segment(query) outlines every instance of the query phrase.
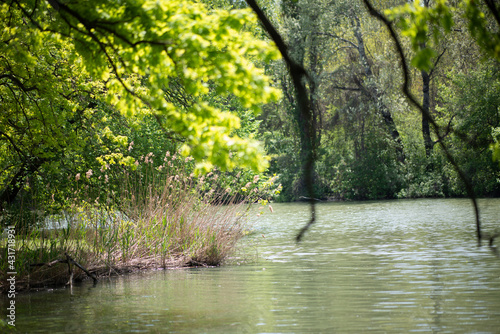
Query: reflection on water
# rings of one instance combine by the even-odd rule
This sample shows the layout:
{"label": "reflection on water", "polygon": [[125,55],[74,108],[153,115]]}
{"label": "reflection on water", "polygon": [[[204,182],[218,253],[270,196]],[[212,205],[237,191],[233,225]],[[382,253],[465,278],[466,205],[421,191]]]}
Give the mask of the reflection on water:
{"label": "reflection on water", "polygon": [[[477,247],[471,206],[467,200],[433,200],[335,203],[318,204],[318,223],[310,230],[301,244],[295,244],[294,236],[308,217],[308,206],[303,204],[275,204],[273,214],[266,213],[255,224],[255,232],[247,241],[247,255],[259,255],[253,262],[216,268],[191,269],[160,271],[103,280],[95,288],[89,281],[71,290],[63,289],[18,296],[16,324],[19,332],[36,333],[124,333],[357,333],[362,332],[385,333],[425,332],[430,333],[500,333],[500,262],[487,247]],[[499,228],[500,199],[489,199],[480,201],[485,230]]]}

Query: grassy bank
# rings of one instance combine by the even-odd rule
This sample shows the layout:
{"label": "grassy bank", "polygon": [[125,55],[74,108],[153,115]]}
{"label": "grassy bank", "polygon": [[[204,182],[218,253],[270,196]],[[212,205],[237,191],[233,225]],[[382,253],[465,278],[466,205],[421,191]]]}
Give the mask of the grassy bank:
{"label": "grassy bank", "polygon": [[251,204],[261,199],[262,191],[269,191],[273,180],[260,183],[257,176],[249,182],[239,173],[230,178],[234,189],[230,189],[217,171],[197,179],[185,170],[175,168],[175,173],[159,168],[145,167],[148,169],[122,172],[118,183],[108,191],[92,189],[90,175],[74,190],[84,192],[84,196],[74,198],[64,211],[45,217],[43,223],[31,224],[19,223],[11,229],[15,232],[15,239],[8,244],[8,237],[2,238],[0,245],[0,261],[1,287],[4,291],[8,288],[7,275],[13,271],[9,266],[8,255],[15,256],[16,289],[21,290],[66,284],[71,276],[75,281],[88,276],[77,266],[55,261],[71,258],[95,276],[110,275],[139,270],[185,266],[218,266],[235,250],[236,242],[246,234],[248,216],[251,212]]}
{"label": "grassy bank", "polygon": [[[37,229],[17,234],[14,245],[16,280],[16,288],[20,290],[53,285],[65,284],[69,280],[68,265],[60,263],[45,265],[57,259],[65,259],[67,254],[92,273],[98,276],[137,270],[192,265],[218,265],[230,254],[239,238],[243,237],[245,225],[244,215],[246,208],[244,204],[222,205],[195,205],[191,202],[184,202],[174,207],[167,205],[136,219],[132,219],[121,213],[94,208],[87,208],[77,215],[71,215],[66,227],[58,229]],[[6,273],[12,271],[8,269],[9,261],[2,260],[2,288],[6,286]],[[80,279],[86,276],[84,272],[74,266],[74,279]],[[6,243],[2,247],[3,257],[7,260],[8,250]]]}

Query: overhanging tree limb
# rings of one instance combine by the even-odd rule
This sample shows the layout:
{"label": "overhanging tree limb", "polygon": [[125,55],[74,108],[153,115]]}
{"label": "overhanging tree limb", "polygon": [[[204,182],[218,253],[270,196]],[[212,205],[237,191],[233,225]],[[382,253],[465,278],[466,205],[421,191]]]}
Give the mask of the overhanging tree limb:
{"label": "overhanging tree limb", "polygon": [[294,85],[297,102],[296,118],[299,124],[301,139],[301,153],[303,164],[304,182],[308,193],[311,211],[311,217],[309,221],[299,232],[296,237],[297,242],[300,242],[305,233],[315,221],[315,201],[313,181],[314,166],[316,157],[316,130],[314,126],[314,117],[306,87],[306,80],[309,78],[305,69],[291,58],[288,51],[288,47],[281,36],[258,5],[255,0],[246,0],[247,3],[255,13],[265,29],[278,48],[286,64]]}
{"label": "overhanging tree limb", "polygon": [[428,111],[423,108],[423,107],[411,93],[410,90],[409,69],[407,60],[400,40],[394,29],[392,22],[388,20],[385,16],[375,9],[369,0],[363,0],[364,3],[370,14],[385,25],[394,43],[400,60],[403,73],[403,82],[402,89],[404,94],[412,104],[418,108],[424,118],[432,125],[434,132],[438,139],[437,141],[440,145],[448,160],[452,164],[462,181],[464,182],[468,196],[471,200],[473,205],[475,217],[477,239],[480,247],[482,237],[478,203],[474,189],[471,182],[462,169],[460,168],[444,142],[441,133],[440,128]]}

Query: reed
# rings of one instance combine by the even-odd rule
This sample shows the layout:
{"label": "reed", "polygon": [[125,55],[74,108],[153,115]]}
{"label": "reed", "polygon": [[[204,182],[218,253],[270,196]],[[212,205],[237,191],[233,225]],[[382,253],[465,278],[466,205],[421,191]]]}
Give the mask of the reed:
{"label": "reed", "polygon": [[[22,228],[16,231],[16,265],[18,289],[65,284],[70,276],[68,264],[45,265],[68,254],[80,264],[99,276],[130,271],[177,266],[217,266],[230,256],[248,228],[246,219],[250,212],[251,203],[259,200],[258,183],[239,180],[240,174],[232,176],[232,185],[242,191],[233,191],[220,179],[220,173],[214,172],[196,179],[183,164],[173,165],[177,157],[168,155],[162,167],[153,167],[146,156],[144,164],[135,170],[123,170],[114,191],[106,194],[88,191],[88,198],[77,199],[62,213],[46,218],[45,223],[33,228]],[[1,287],[7,287],[5,279],[8,268],[3,259],[0,263]],[[80,279],[84,277],[83,271],[73,268],[73,279]],[[0,257],[7,258],[6,245],[0,242]],[[241,182],[246,182],[245,187],[237,187]],[[269,185],[268,179],[264,185],[268,191]]]}

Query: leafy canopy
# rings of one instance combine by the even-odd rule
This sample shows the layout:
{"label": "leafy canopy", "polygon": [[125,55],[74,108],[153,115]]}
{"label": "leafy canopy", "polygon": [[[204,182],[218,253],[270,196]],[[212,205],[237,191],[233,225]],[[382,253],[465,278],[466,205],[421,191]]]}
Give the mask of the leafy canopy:
{"label": "leafy canopy", "polygon": [[[402,30],[402,34],[410,38],[411,44],[415,54],[412,60],[412,65],[419,69],[427,71],[431,70],[433,66],[433,59],[437,54],[433,47],[438,44],[444,33],[449,33],[455,24],[453,17],[454,13],[458,13],[466,23],[470,34],[481,48],[487,57],[500,62],[500,9],[496,1],[485,1],[463,0],[453,4],[445,0],[436,0],[433,6],[424,6],[417,0],[412,3],[386,10],[386,15],[398,22]],[[491,146],[494,160],[500,161],[500,142],[498,138],[499,128],[493,128],[491,134],[496,142]],[[429,40],[429,34],[434,38]]]}
{"label": "leafy canopy", "polygon": [[[38,95],[36,99],[23,102],[21,107],[43,110],[50,107],[39,106],[42,101],[53,105],[54,99],[62,100],[60,110],[54,113],[54,119],[39,127],[43,132],[53,121],[57,132],[65,127],[55,119],[69,119],[59,113],[75,113],[79,104],[79,100],[61,96],[63,91],[98,91],[92,97],[115,108],[128,117],[155,116],[165,129],[182,137],[184,141],[182,152],[198,160],[198,168],[209,169],[214,163],[224,169],[240,166],[262,170],[267,163],[256,141],[242,139],[232,131],[240,127],[239,117],[212,104],[206,96],[211,88],[221,95],[233,94],[244,109],[257,113],[261,104],[279,97],[278,91],[271,87],[263,70],[255,66],[256,61],[267,61],[279,57],[275,48],[253,36],[244,28],[255,23],[255,18],[249,10],[208,10],[204,5],[182,0],[160,1],[139,0],[109,1],[51,1],[21,0],[1,4],[0,17],[10,23],[2,34],[2,53],[11,74],[21,83],[26,78],[38,78],[35,84]],[[180,109],[165,97],[166,89],[173,80],[181,85],[184,91],[191,96],[189,104]],[[57,69],[50,68],[45,64],[52,64],[58,59]],[[64,133],[55,138],[65,138]]]}
{"label": "leafy canopy", "polygon": [[[500,22],[499,10],[493,2],[486,7],[479,2],[472,0],[463,0],[453,4],[446,0],[436,0],[432,6],[425,6],[420,0],[416,0],[410,3],[386,10],[386,15],[399,23],[403,35],[409,37],[415,54],[412,60],[412,65],[423,70],[429,71],[432,66],[431,58],[437,55],[432,46],[438,45],[443,33],[449,33],[454,26],[454,13],[458,13],[467,23],[470,34],[488,55],[500,61],[500,34],[498,29]],[[432,41],[428,38],[432,35]]]}

